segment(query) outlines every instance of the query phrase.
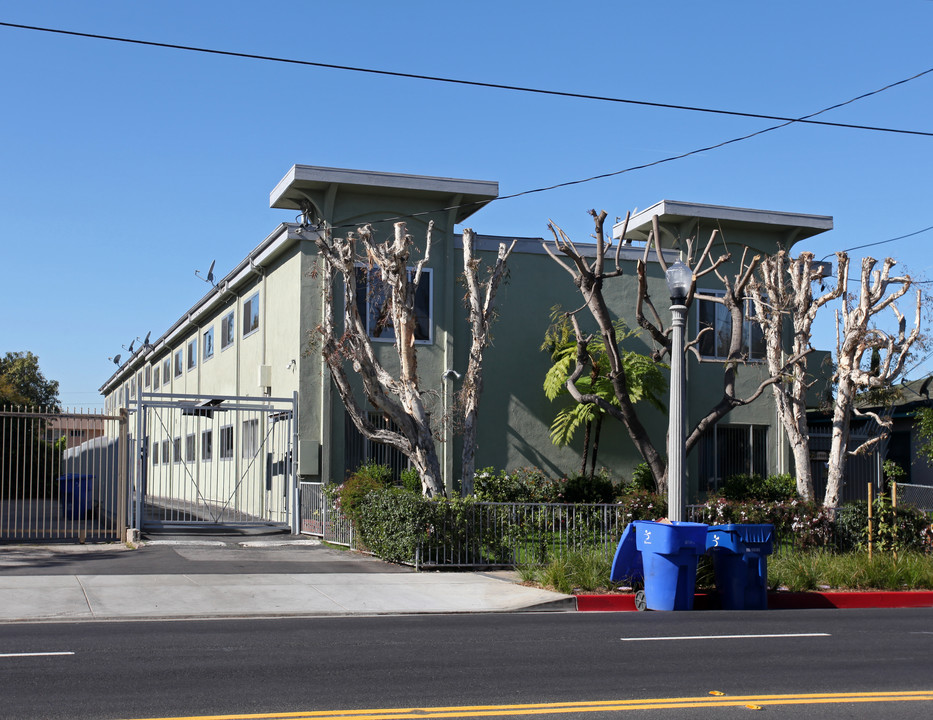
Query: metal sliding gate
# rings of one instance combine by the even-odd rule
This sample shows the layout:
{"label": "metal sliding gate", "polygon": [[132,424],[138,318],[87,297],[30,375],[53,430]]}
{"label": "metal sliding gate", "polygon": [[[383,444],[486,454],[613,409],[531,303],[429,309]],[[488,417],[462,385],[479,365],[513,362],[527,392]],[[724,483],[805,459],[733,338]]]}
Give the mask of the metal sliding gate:
{"label": "metal sliding gate", "polygon": [[137,456],[137,480],[134,505],[136,526],[142,529],[178,524],[191,525],[284,525],[297,532],[297,490],[295,453],[297,426],[297,394],[290,398],[246,397],[140,393],[138,397],[137,437],[141,439]]}

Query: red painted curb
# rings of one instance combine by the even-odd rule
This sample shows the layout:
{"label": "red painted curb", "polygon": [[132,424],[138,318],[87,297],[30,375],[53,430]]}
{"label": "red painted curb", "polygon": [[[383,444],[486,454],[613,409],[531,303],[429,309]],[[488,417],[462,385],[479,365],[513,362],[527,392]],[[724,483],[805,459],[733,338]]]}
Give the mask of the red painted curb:
{"label": "red painted curb", "polygon": [[[896,608],[933,607],[933,591],[907,591],[895,592],[880,591],[876,592],[780,592],[768,594],[768,609],[807,609],[830,608],[842,609],[859,608]],[[636,611],[633,595],[617,595],[579,595],[575,596],[578,611]],[[710,609],[714,604],[714,597],[707,594],[696,594],[694,602],[694,609],[699,610]]]}

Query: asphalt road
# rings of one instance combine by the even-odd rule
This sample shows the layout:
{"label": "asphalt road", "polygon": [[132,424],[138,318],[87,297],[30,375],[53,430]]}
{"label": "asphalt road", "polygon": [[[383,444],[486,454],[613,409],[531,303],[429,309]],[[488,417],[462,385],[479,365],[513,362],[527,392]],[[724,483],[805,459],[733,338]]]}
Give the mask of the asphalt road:
{"label": "asphalt road", "polygon": [[[928,718],[933,706],[933,609],[661,613],[594,613],[372,617],[186,622],[149,622],[12,625],[0,626],[0,716],[7,718],[154,718],[273,713],[376,709],[472,707],[443,711],[357,713],[355,718],[512,717],[516,707],[477,711],[474,706],[559,703],[563,706],[539,708],[542,717],[603,717],[640,706],[638,717],[741,718],[761,706],[772,717],[869,717]],[[892,701],[873,693],[928,691],[925,700]],[[849,698],[800,698],[807,693],[856,693]],[[595,702],[646,701],[630,706],[591,704]],[[709,706],[722,701],[739,707]],[[26,653],[74,653],[34,656]]]}

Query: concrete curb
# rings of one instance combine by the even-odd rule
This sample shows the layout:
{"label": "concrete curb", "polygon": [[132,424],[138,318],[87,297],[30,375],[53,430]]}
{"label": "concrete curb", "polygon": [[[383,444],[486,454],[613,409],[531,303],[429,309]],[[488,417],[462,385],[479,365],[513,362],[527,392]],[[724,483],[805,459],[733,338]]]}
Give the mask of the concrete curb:
{"label": "concrete curb", "polygon": [[[898,592],[876,591],[872,592],[782,592],[768,593],[768,609],[816,609],[825,608],[844,609],[867,608],[904,608],[933,607],[933,591],[902,591]],[[634,595],[576,595],[576,611],[628,612],[636,611]],[[714,609],[715,596],[708,594],[696,594],[694,602],[694,610],[703,610]]]}

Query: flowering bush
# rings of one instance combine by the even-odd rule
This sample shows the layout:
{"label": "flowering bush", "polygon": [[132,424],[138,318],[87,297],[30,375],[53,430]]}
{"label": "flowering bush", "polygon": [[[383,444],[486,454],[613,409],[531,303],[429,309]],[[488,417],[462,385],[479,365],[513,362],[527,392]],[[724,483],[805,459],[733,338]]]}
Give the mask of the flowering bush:
{"label": "flowering bush", "polygon": [[557,502],[559,487],[557,483],[546,477],[542,471],[536,468],[520,468],[509,472],[501,471],[497,474],[493,468],[487,467],[477,472],[474,478],[474,496],[477,501],[500,502]]}
{"label": "flowering bush", "polygon": [[802,501],[796,499],[784,502],[737,501],[718,496],[711,496],[701,508],[701,516],[697,520],[711,525],[748,523],[753,524],[773,524],[776,536],[801,548],[814,547],[824,547],[832,544],[834,538],[832,517],[830,513],[815,503]]}

